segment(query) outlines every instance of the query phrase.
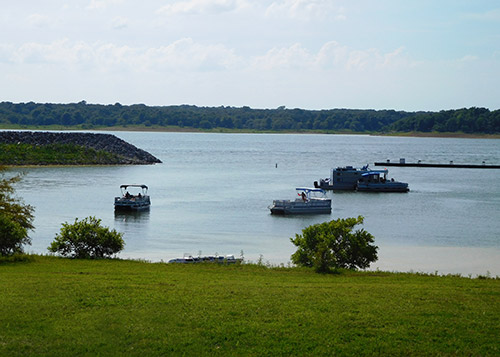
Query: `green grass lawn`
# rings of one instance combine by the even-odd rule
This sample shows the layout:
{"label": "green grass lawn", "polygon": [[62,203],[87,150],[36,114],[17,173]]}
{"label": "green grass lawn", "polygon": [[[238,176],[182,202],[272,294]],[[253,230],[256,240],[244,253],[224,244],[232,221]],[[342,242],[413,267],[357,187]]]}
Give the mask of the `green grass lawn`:
{"label": "green grass lawn", "polygon": [[254,265],[177,265],[119,260],[74,260],[51,257],[32,256],[28,261],[0,262],[0,356],[45,355],[49,356],[112,355],[162,356],[167,355],[255,355],[313,356],[322,355],[449,355],[500,356],[500,279],[472,279],[459,277],[377,272],[344,272],[340,274],[322,275],[300,268],[270,268]]}

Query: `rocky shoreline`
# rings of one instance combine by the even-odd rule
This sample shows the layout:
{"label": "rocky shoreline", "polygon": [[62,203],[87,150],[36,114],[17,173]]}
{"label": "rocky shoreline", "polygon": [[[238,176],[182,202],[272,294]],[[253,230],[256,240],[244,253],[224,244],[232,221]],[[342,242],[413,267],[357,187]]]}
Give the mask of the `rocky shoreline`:
{"label": "rocky shoreline", "polygon": [[79,132],[47,132],[25,131],[0,131],[0,144],[27,144],[35,146],[45,146],[53,144],[70,144],[112,154],[119,159],[106,164],[143,165],[161,163],[161,161],[149,153],[111,134],[77,133]]}

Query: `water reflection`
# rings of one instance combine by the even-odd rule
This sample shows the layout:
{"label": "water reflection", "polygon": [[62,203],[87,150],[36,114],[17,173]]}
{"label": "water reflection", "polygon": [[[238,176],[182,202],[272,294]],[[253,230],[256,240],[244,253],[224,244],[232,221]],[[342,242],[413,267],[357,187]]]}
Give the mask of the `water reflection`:
{"label": "water reflection", "polygon": [[114,218],[116,223],[125,223],[123,224],[132,223],[145,223],[149,222],[150,218],[150,212],[149,210],[141,211],[119,211],[115,210],[114,214]]}
{"label": "water reflection", "polygon": [[120,232],[124,233],[125,251],[141,251],[146,245],[147,237],[150,236],[150,210],[144,211],[115,211],[114,215],[115,225],[115,229]]}

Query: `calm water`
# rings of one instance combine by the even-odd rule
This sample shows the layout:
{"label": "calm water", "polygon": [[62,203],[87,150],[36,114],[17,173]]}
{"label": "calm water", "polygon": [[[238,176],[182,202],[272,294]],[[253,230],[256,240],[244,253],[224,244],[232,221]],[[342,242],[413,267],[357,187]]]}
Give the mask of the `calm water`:
{"label": "calm water", "polygon": [[[446,163],[452,160],[456,163],[500,163],[500,140],[474,139],[405,138],[391,137],[326,135],[159,133],[112,132],[117,136],[153,154],[162,160],[163,164],[151,166],[85,167],[44,167],[23,169],[27,174],[17,188],[18,194],[28,203],[36,207],[35,230],[32,234],[33,244],[26,250],[43,254],[63,223],[92,215],[101,218],[104,224],[125,233],[126,248],[119,256],[126,258],[140,258],[155,261],[166,260],[185,254],[239,254],[242,250],[246,259],[256,261],[262,254],[264,261],[287,264],[295,248],[288,239],[308,225],[332,219],[363,215],[365,220],[364,228],[374,235],[379,248],[379,261],[371,267],[385,270],[451,273],[500,275],[500,170],[390,168],[390,177],[409,183],[411,191],[407,194],[331,193],[333,209],[331,215],[296,217],[271,216],[267,207],[274,199],[295,198],[295,187],[312,185],[315,180],[329,176],[330,167],[349,165],[359,166],[389,159],[396,161],[402,156],[409,162],[416,161]],[[120,193],[119,184],[144,183],[150,187],[152,206],[150,211],[135,215],[114,215],[113,198]]]}

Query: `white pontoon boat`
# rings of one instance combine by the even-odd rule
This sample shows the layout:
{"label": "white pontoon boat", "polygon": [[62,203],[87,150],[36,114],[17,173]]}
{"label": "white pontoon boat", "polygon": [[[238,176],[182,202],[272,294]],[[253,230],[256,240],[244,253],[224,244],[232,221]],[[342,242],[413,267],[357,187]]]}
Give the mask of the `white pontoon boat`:
{"label": "white pontoon boat", "polygon": [[295,188],[299,197],[294,200],[274,200],[272,205],[269,208],[272,214],[327,214],[331,213],[331,199],[327,198],[325,190],[318,188]]}
{"label": "white pontoon boat", "polygon": [[[149,209],[151,204],[149,195],[147,194],[148,188],[147,186],[142,184],[143,185],[121,185],[120,188],[122,192],[122,197],[115,197],[115,201],[114,204],[115,210],[126,210],[135,211]],[[132,191],[132,193],[129,192]]]}

